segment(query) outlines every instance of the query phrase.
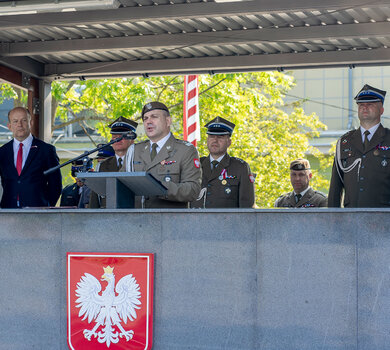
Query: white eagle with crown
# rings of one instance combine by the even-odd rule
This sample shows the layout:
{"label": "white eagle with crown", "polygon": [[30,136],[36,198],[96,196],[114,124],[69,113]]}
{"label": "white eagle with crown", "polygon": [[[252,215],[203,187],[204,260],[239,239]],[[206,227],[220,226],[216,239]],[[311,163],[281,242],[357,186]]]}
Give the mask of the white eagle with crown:
{"label": "white eagle with crown", "polygon": [[[112,343],[118,343],[120,338],[124,337],[128,341],[132,339],[134,334],[133,330],[126,331],[121,324],[122,320],[126,325],[128,320],[133,321],[137,318],[136,309],[140,309],[140,300],[141,294],[139,290],[140,288],[135,278],[129,274],[120,279],[115,288],[115,276],[113,272],[114,267],[103,267],[104,273],[101,277],[101,281],[106,281],[108,284],[100,296],[102,288],[101,284],[95,277],[88,273],[85,273],[77,284],[76,295],[78,298],[76,301],[76,307],[80,308],[78,316],[83,317],[83,321],[88,318],[88,323],[95,320],[96,324],[92,330],[84,329],[83,333],[85,338],[90,341],[93,335],[101,343],[106,343],[107,347]],[[97,332],[100,326],[103,327],[101,331]],[[118,332],[113,326],[115,326],[120,330]]]}

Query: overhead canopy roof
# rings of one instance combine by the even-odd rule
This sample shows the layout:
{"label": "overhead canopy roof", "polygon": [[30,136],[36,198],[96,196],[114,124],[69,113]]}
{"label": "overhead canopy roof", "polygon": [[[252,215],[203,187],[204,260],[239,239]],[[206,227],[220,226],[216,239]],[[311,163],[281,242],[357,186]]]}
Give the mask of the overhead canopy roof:
{"label": "overhead canopy roof", "polygon": [[[39,12],[35,14],[4,15],[9,2],[0,1],[0,63],[35,76],[49,80],[58,79],[90,78],[135,75],[233,72],[260,70],[276,70],[317,67],[372,65],[386,65],[390,63],[390,1],[360,0],[274,0],[223,2],[188,0],[107,0],[112,4],[102,9],[83,8],[74,12]],[[42,6],[56,3],[54,10],[60,10],[60,4],[71,0],[55,1],[28,1]],[[16,10],[27,1],[13,1]],[[108,2],[106,0],[97,0],[90,3]],[[88,1],[72,1],[85,5]],[[48,7],[45,11],[54,11]]]}

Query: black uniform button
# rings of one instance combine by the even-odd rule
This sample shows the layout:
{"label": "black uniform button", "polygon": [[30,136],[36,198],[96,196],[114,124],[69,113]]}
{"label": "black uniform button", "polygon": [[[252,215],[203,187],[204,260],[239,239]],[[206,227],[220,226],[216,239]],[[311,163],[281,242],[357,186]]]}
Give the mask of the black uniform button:
{"label": "black uniform button", "polygon": [[360,177],[360,180],[364,180],[364,177]]}
{"label": "black uniform button", "polygon": [[19,184],[22,182],[19,180],[16,182]]}
{"label": "black uniform button", "polygon": [[360,192],[363,192],[365,190],[362,188],[360,188]]}
{"label": "black uniform button", "polygon": [[366,155],[363,155],[362,158],[366,158]]}
{"label": "black uniform button", "polygon": [[211,184],[206,185],[209,187],[211,187]]}
{"label": "black uniform button", "polygon": [[363,165],[360,167],[363,169],[366,167]]}

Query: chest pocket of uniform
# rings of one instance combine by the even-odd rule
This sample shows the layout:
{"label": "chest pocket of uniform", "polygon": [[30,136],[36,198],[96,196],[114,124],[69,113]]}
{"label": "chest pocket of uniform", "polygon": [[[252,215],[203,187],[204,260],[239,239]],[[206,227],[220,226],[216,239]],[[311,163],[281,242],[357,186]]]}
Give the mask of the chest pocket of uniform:
{"label": "chest pocket of uniform", "polygon": [[227,180],[227,185],[232,186],[238,186],[239,184],[239,180],[237,179],[227,179],[226,182]]}
{"label": "chest pocket of uniform", "polygon": [[178,163],[172,163],[174,164],[164,165],[160,165],[158,168],[157,173],[163,177],[168,177],[175,182],[179,182],[180,178],[180,167]]}
{"label": "chest pocket of uniform", "polygon": [[[378,170],[382,172],[386,172],[386,173],[390,172],[390,150],[387,151],[381,150],[379,151],[379,155],[375,157],[375,163],[377,167]],[[375,153],[376,149],[375,151],[374,149],[374,155]]]}
{"label": "chest pocket of uniform", "polygon": [[342,154],[340,155],[340,159],[343,167],[347,167],[351,165],[356,158],[355,153],[354,151],[341,150]]}

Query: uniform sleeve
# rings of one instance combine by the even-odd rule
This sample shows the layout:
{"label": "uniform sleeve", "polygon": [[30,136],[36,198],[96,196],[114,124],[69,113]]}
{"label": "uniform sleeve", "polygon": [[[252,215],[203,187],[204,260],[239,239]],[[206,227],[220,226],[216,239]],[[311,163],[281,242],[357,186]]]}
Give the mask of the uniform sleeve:
{"label": "uniform sleeve", "polygon": [[332,169],[332,173],[329,191],[328,198],[328,207],[340,207],[341,205],[341,199],[343,188],[343,184],[340,178],[336,167],[337,167],[336,161],[334,161]]}
{"label": "uniform sleeve", "polygon": [[329,198],[325,197],[320,201],[319,206],[320,207],[328,207],[328,199]]}
{"label": "uniform sleeve", "polygon": [[[46,182],[47,188],[47,193],[50,206],[55,206],[62,192],[62,178],[60,168],[47,176]],[[59,165],[59,159],[56,153],[55,147],[49,144],[49,149],[47,161],[47,170],[56,166]]]}
{"label": "uniform sleeve", "polygon": [[190,202],[196,200],[199,194],[201,187],[201,171],[198,152],[197,152],[196,148],[192,146],[185,146],[186,148],[182,159],[180,165],[180,183],[175,183],[172,181],[162,183],[168,190],[166,199],[173,201],[184,202]]}
{"label": "uniform sleeve", "polygon": [[239,190],[239,207],[244,208],[250,208],[254,207],[255,201],[254,176],[251,173],[249,165],[247,163],[243,163],[241,176]]}

